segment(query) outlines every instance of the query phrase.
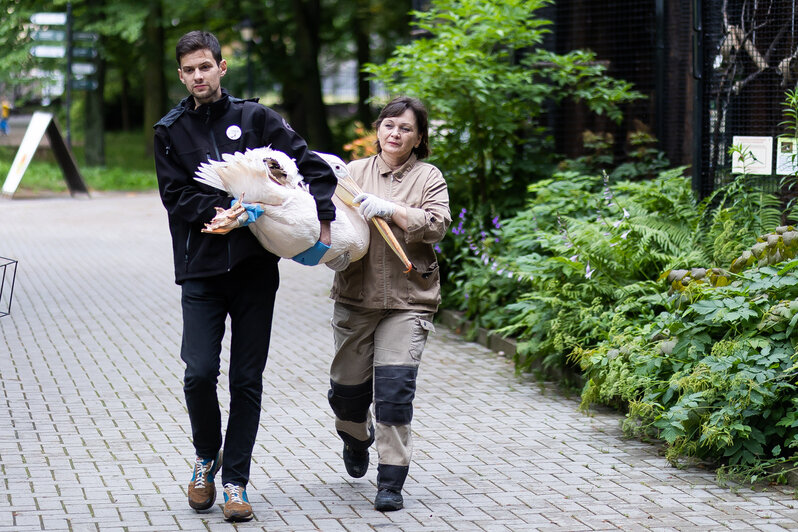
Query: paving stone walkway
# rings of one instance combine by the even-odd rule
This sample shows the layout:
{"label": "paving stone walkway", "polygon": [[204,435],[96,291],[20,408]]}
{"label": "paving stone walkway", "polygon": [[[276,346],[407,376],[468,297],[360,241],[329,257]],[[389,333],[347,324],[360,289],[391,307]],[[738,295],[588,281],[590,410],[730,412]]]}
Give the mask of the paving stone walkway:
{"label": "paving stone walkway", "polygon": [[[256,517],[251,523],[235,525],[238,530],[298,531],[445,530],[778,530],[798,528],[798,505],[791,488],[731,490],[717,486],[711,471],[673,469],[652,445],[623,439],[619,426],[620,416],[612,412],[580,413],[577,398],[565,398],[550,387],[517,379],[509,361],[440,327],[425,350],[415,408],[415,451],[405,492],[406,510],[384,514],[374,511],[375,458],[368,476],[354,481],[345,474],[327,400],[331,302],[326,296],[333,274],[324,267],[309,268],[284,260],[259,432],[248,491]],[[53,198],[0,200],[0,255],[19,260],[10,316],[0,317],[0,531],[117,531],[229,530],[219,506],[199,515],[185,503],[192,448],[181,386],[179,289],[172,281],[171,249],[164,211],[156,194],[97,194],[91,199]],[[219,379],[226,405],[226,373]]]}

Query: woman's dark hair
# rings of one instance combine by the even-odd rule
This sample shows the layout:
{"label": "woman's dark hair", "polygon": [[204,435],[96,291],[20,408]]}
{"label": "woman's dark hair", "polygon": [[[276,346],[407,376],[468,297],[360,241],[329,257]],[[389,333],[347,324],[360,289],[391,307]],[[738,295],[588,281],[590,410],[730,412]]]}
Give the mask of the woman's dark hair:
{"label": "woman's dark hair", "polygon": [[[416,119],[418,131],[421,137],[419,145],[412,150],[419,160],[426,158],[429,154],[428,125],[428,117],[426,108],[420,100],[415,98],[401,96],[395,98],[384,107],[376,121],[374,123],[374,127],[378,130],[383,120],[387,118],[396,117],[401,115],[408,109],[412,110]],[[377,148],[378,154],[383,150],[377,140]]]}
{"label": "woman's dark hair", "polygon": [[221,47],[219,42],[215,35],[206,31],[195,30],[185,34],[181,37],[176,46],[176,59],[179,67],[182,57],[193,52],[206,49],[210,51],[218,66],[222,59]]}

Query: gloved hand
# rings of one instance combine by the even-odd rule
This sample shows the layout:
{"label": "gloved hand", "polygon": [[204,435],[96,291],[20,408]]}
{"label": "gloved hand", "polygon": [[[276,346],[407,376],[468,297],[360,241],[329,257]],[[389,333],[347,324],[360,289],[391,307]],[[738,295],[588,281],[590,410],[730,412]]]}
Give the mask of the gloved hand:
{"label": "gloved hand", "polygon": [[[238,218],[239,226],[246,226],[255,221],[264,213],[264,209],[260,205],[249,203],[241,202],[242,207],[246,210]],[[238,200],[234,198],[231,203],[231,208]]]}
{"label": "gloved hand", "polygon": [[331,248],[320,241],[318,241],[313,246],[291,258],[291,259],[302,264],[312,266],[317,265],[322,256]]}
{"label": "gloved hand", "polygon": [[396,205],[391,202],[369,193],[362,193],[353,199],[354,204],[360,203],[358,210],[360,214],[369,220],[376,216],[389,219],[395,211]]}
{"label": "gloved hand", "polygon": [[325,263],[326,266],[335,271],[341,271],[347,268],[351,262],[349,250],[330,260]]}

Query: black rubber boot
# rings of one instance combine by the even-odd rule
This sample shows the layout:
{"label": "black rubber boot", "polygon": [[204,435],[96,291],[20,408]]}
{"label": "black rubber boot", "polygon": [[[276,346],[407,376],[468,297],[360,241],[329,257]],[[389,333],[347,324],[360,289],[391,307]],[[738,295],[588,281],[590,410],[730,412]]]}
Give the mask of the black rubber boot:
{"label": "black rubber boot", "polygon": [[368,449],[358,450],[354,449],[345,443],[343,449],[343,459],[346,470],[349,475],[354,478],[361,478],[367,473],[369,465],[369,454]]}
{"label": "black rubber boot", "polygon": [[403,498],[400,492],[384,488],[378,490],[374,503],[375,510],[381,511],[382,512],[399,510],[403,508]]}

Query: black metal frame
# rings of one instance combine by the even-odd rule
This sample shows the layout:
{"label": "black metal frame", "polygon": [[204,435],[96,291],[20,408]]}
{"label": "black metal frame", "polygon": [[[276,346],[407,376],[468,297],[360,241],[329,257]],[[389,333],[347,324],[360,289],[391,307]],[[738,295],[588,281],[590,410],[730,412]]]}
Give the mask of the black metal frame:
{"label": "black metal frame", "polygon": [[[10,258],[0,257],[0,317],[6,316],[10,314],[17,267],[19,261]],[[8,303],[4,305],[4,297],[7,295]],[[5,288],[10,284],[7,293]],[[11,269],[11,273],[9,275],[9,269]],[[10,278],[10,282],[6,280]]]}

